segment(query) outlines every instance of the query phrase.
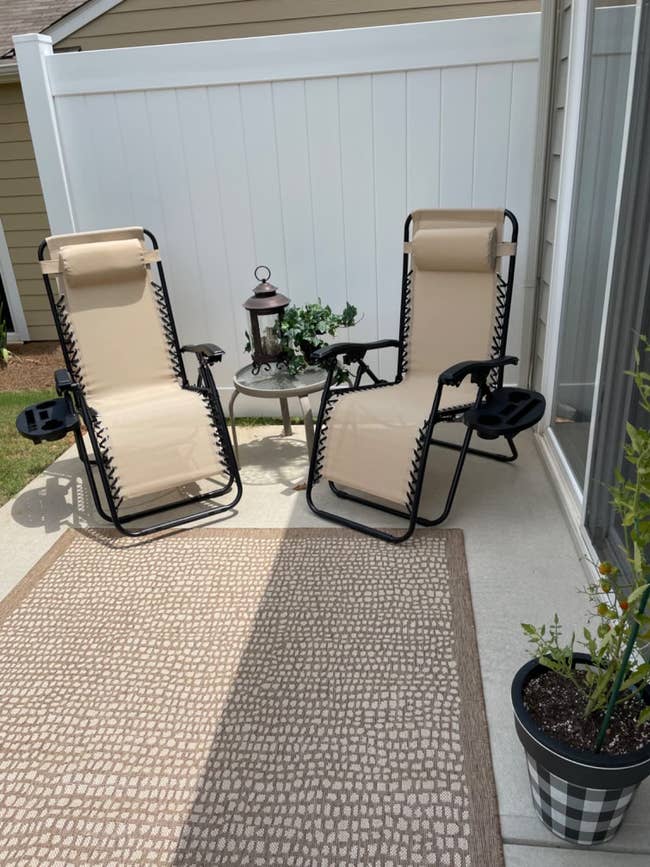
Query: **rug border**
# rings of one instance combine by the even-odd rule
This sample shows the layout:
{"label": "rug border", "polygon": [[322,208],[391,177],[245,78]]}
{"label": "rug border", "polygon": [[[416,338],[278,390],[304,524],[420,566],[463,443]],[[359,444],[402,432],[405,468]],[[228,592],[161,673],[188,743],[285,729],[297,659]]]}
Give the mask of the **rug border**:
{"label": "rug border", "polygon": [[0,626],[18,608],[50,568],[65,552],[70,547],[78,532],[69,527],[46,551],[0,602]]}
{"label": "rug border", "polygon": [[[461,700],[460,728],[465,760],[464,770],[470,806],[470,816],[480,816],[482,820],[472,827],[469,837],[471,863],[487,867],[505,867],[505,860],[498,799],[487,715],[472,596],[463,530],[456,530],[448,539],[446,555],[454,625],[453,633],[457,645],[458,681]],[[485,743],[475,737],[477,729],[485,732]]]}

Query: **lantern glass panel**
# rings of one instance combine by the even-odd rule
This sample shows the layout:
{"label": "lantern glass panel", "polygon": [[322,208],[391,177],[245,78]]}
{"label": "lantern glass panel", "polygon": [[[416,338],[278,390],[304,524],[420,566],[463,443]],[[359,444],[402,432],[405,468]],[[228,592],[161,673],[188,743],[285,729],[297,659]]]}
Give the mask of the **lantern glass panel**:
{"label": "lantern glass panel", "polygon": [[279,334],[279,325],[280,317],[279,313],[272,313],[259,316],[259,324],[261,351],[264,356],[276,356],[280,355],[282,349]]}

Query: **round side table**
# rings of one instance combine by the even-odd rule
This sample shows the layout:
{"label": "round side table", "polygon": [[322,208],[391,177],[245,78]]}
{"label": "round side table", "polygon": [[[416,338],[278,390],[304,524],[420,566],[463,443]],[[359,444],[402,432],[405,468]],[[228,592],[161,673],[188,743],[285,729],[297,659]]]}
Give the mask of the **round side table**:
{"label": "round side table", "polygon": [[309,367],[295,376],[275,367],[271,367],[269,371],[261,370],[256,374],[252,374],[252,364],[237,371],[233,379],[234,390],[229,402],[229,413],[231,424],[234,453],[239,465],[238,445],[234,412],[234,405],[238,395],[243,394],[255,397],[279,399],[285,437],[292,434],[288,404],[288,398],[298,397],[304,419],[308,453],[311,457],[314,435],[313,415],[308,395],[322,390],[326,384],[327,372],[319,367]]}

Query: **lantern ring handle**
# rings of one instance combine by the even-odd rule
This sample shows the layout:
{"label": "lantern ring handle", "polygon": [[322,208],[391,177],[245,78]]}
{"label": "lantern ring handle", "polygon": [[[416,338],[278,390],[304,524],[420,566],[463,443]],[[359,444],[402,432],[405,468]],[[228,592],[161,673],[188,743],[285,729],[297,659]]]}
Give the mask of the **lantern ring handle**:
{"label": "lantern ring handle", "polygon": [[[255,278],[262,282],[266,282],[270,279],[271,275],[271,270],[265,265],[260,265],[255,268],[254,274]],[[258,274],[259,269],[264,269],[268,272],[266,278],[261,278]]]}

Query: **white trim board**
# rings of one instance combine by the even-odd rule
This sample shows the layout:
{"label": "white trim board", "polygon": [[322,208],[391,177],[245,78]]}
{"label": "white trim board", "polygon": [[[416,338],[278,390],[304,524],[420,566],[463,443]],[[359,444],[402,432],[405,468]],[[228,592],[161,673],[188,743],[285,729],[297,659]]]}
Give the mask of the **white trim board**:
{"label": "white trim board", "polygon": [[542,257],[544,238],[545,197],[548,171],[547,154],[550,149],[549,139],[553,93],[553,78],[555,59],[556,21],[555,0],[541,0],[540,52],[538,80],[538,95],[534,171],[531,198],[530,227],[526,281],[527,287],[523,319],[522,358],[520,362],[521,381],[530,384],[535,367],[537,326],[541,301],[541,282],[538,278]]}
{"label": "white trim board", "polygon": [[44,33],[50,36],[55,44],[66,38],[116,6],[124,0],[89,0],[45,28]]}
{"label": "white trim board", "polygon": [[579,490],[572,475],[568,469],[549,428],[544,434],[536,433],[533,438],[543,465],[555,491],[574,544],[586,574],[589,580],[593,580],[593,572],[588,561],[597,561],[597,555],[582,523],[581,504],[576,498]]}
{"label": "white trim board", "polygon": [[583,492],[576,478],[564,452],[560,445],[553,428],[550,427],[540,435],[541,442],[543,441],[548,453],[552,458],[552,462],[555,469],[557,477],[563,481],[560,487],[571,495],[571,500],[578,516],[582,504]]}
{"label": "white trim board", "polygon": [[549,307],[547,317],[541,390],[547,400],[546,411],[539,430],[543,431],[550,426],[555,392],[563,298],[569,255],[569,244],[572,228],[575,179],[577,170],[581,128],[582,96],[585,82],[584,69],[590,21],[589,17],[590,5],[586,3],[574,4],[571,25],[568,78],[566,93],[559,186],[553,260],[551,268]]}
{"label": "white trim board", "polygon": [[9,339],[14,342],[28,340],[29,334],[15,277],[2,223],[0,219],[0,271],[5,293],[15,331],[9,333]]}
{"label": "white trim board", "polygon": [[46,61],[52,96],[119,92],[312,78],[505,62],[538,61],[541,12],[520,14],[294,34],[90,51],[52,55]]}

